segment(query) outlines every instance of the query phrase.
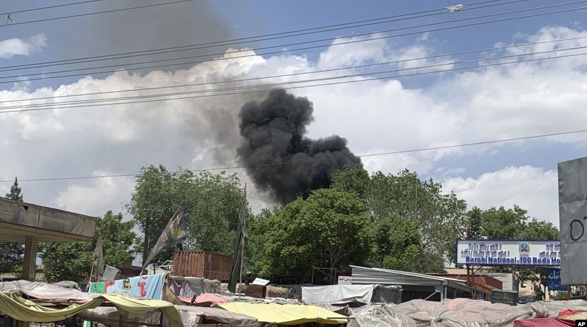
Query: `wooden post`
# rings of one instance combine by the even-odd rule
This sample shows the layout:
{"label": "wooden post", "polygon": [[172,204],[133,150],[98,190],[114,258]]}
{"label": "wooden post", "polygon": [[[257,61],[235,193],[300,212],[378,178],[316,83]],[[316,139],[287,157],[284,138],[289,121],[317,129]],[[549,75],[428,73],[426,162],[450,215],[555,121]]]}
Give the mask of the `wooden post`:
{"label": "wooden post", "polygon": [[25,251],[23,263],[23,279],[30,281],[34,281],[36,273],[36,263],[38,240],[36,237],[31,237],[27,236],[25,239]]}

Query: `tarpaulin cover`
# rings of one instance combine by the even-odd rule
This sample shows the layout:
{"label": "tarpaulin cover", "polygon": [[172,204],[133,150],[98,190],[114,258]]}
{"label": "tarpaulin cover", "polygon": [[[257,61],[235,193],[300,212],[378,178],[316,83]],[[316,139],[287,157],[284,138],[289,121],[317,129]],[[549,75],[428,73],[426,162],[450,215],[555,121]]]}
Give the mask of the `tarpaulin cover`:
{"label": "tarpaulin cover", "polygon": [[394,309],[397,308],[394,304],[380,305],[375,304],[351,309],[351,318],[349,321],[348,327],[387,327],[391,326],[396,327],[416,327],[416,322],[408,316]]}
{"label": "tarpaulin cover", "polygon": [[226,324],[233,327],[259,327],[260,323],[252,316],[235,313],[221,309],[214,308],[187,306],[176,306],[182,317],[185,326],[196,326],[201,317]]}
{"label": "tarpaulin cover", "polygon": [[194,295],[199,295],[205,293],[221,293],[221,285],[220,281],[216,280],[211,280],[203,278],[174,276],[168,276],[168,284],[171,289],[176,296],[181,296],[186,297],[193,298]]}
{"label": "tarpaulin cover", "polygon": [[90,293],[107,294],[130,294],[137,297],[142,298],[161,300],[163,296],[164,274],[157,274],[155,275],[148,275],[133,277],[128,279],[102,282],[91,283],[90,288]]}
{"label": "tarpaulin cover", "polygon": [[575,314],[576,313],[581,312],[579,311],[573,310],[567,309],[567,310],[560,312],[558,316],[561,317]]}
{"label": "tarpaulin cover", "polygon": [[[95,322],[103,324],[107,326],[117,326],[119,321],[120,315],[118,309],[114,307],[97,307],[97,308],[86,310],[82,312],[77,315],[83,320]],[[158,325],[161,320],[161,311],[156,310],[140,317],[134,318],[126,318],[125,322],[129,324],[133,324],[142,323]],[[169,327],[169,325],[165,319],[162,326]]]}
{"label": "tarpaulin cover", "polygon": [[214,306],[223,303],[231,302],[217,295],[209,293],[205,293],[196,297],[194,304],[198,305],[199,306]]}
{"label": "tarpaulin cover", "polygon": [[511,306],[503,304],[493,304],[489,302],[459,298],[460,299],[449,300],[441,302],[435,302],[420,300],[415,300],[403,303],[393,308],[407,315],[416,321],[418,326],[446,327],[485,327],[512,326],[515,320],[531,318],[533,314],[531,307],[523,305],[517,306]]}
{"label": "tarpaulin cover", "polygon": [[15,293],[7,293],[0,292],[0,311],[9,316],[17,320],[29,322],[49,322],[60,321],[73,316],[87,309],[98,307],[103,301],[101,298],[95,299],[84,304],[72,304],[66,308],[60,309],[49,308],[40,306],[29,300],[27,300]]}
{"label": "tarpaulin cover", "polygon": [[44,302],[57,303],[68,303],[72,302],[79,303],[85,303],[92,300],[98,296],[96,295],[90,294],[71,288],[66,288],[56,284],[51,284],[40,282],[33,282],[22,280],[17,281],[5,282],[0,283],[0,292],[15,292],[19,294],[24,294],[30,297],[38,299]]}
{"label": "tarpaulin cover", "polygon": [[[175,306],[181,317],[184,326],[188,326],[192,327],[199,326],[203,318],[223,323],[226,327],[261,327],[255,318],[249,316],[233,313],[222,309],[184,306]],[[116,308],[110,307],[100,307],[94,309],[83,311],[79,316],[83,319],[108,325],[118,324],[119,314]],[[131,323],[136,323],[159,324],[160,320],[160,311],[154,311],[139,318],[127,319],[126,322]],[[165,319],[162,323],[164,327],[170,326]]]}
{"label": "tarpaulin cover", "polygon": [[331,286],[307,287],[302,287],[302,302],[307,304],[330,303],[347,303],[351,302],[370,303],[373,293],[374,285],[329,285]]}
{"label": "tarpaulin cover", "polygon": [[173,304],[167,301],[148,299],[138,299],[115,295],[109,295],[103,295],[103,297],[112,303],[117,308],[121,311],[128,314],[129,318],[134,318],[143,316],[154,310],[160,310],[168,321],[170,327],[183,327],[183,324],[177,310]]}
{"label": "tarpaulin cover", "polygon": [[531,319],[516,320],[514,323],[514,327],[574,327],[576,323],[572,320],[570,320],[555,318],[533,318]]}
{"label": "tarpaulin cover", "polygon": [[218,307],[232,312],[251,316],[262,322],[273,323],[281,325],[296,325],[313,322],[323,324],[342,324],[347,322],[347,318],[344,316],[313,305],[299,305],[285,304],[285,305],[270,303],[269,304],[255,303],[232,302],[217,305]]}
{"label": "tarpaulin cover", "polygon": [[165,301],[144,299],[134,299],[125,297],[118,295],[104,295],[83,304],[72,304],[65,308],[61,309],[48,308],[38,305],[31,301],[23,298],[16,293],[8,293],[0,292],[0,311],[17,320],[31,322],[51,322],[60,321],[77,314],[85,310],[95,308],[101,305],[105,299],[112,303],[119,311],[125,313],[131,318],[139,317],[147,314],[155,310],[160,310],[169,322],[169,327],[184,327],[179,314],[175,307],[170,303]]}

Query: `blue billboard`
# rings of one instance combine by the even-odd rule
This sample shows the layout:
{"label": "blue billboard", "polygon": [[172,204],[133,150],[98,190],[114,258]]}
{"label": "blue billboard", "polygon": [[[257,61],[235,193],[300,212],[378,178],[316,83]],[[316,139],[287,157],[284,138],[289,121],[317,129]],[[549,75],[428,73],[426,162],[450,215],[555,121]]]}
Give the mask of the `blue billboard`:
{"label": "blue billboard", "polygon": [[566,291],[567,287],[561,285],[560,273],[560,269],[550,268],[551,269],[547,269],[547,282],[548,290],[551,291]]}

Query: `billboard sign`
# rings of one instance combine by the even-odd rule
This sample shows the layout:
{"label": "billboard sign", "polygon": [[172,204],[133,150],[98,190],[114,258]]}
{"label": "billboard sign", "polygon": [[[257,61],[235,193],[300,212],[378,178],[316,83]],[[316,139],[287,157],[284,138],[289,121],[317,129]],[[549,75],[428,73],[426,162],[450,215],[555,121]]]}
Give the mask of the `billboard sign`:
{"label": "billboard sign", "polygon": [[584,273],[587,269],[587,224],[587,157],[575,160],[569,161],[558,164],[559,213],[561,246],[561,281],[563,285],[582,285],[587,284],[587,274]]}
{"label": "billboard sign", "polygon": [[560,269],[552,268],[551,268],[547,270],[547,282],[548,290],[551,291],[566,291],[567,287],[561,285],[560,273]]}
{"label": "billboard sign", "polygon": [[553,267],[560,266],[561,261],[560,256],[560,250],[561,246],[559,240],[462,240],[458,239],[456,243],[456,265],[463,265],[490,266],[522,266],[545,267]]}

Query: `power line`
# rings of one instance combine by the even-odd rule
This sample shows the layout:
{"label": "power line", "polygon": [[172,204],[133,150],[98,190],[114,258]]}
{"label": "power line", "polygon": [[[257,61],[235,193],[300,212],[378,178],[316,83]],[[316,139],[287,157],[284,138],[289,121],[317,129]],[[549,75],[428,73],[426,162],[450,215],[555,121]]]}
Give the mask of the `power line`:
{"label": "power line", "polygon": [[10,27],[12,26],[29,24],[43,22],[65,19],[83,17],[101,14],[119,12],[140,9],[162,6],[175,4],[188,2],[195,1],[193,0],[178,0],[176,1],[147,5],[132,7],[109,10],[103,11],[80,14],[64,16],[49,18],[35,20],[22,22],[17,22],[9,24],[4,25],[0,25],[0,28]]}
{"label": "power line", "polygon": [[[253,57],[261,55],[290,52],[349,44],[374,41],[376,40],[392,38],[403,36],[413,35],[452,29],[482,25],[491,23],[515,20],[568,12],[587,9],[587,7],[580,7],[563,10],[500,19],[489,21],[479,22],[421,31],[401,34],[349,41],[332,44],[315,46],[288,50],[283,50],[258,54],[216,59],[216,61],[223,60],[232,60],[240,58]],[[71,77],[82,76],[86,76],[90,74],[98,75],[116,72],[118,70],[108,70],[108,71],[80,73],[58,76],[52,76],[26,79],[26,81],[32,81]],[[248,52],[257,50],[296,45],[313,43],[327,41],[331,41],[334,39],[321,39],[323,40],[306,41],[284,45],[237,51],[233,52]],[[180,63],[150,66],[131,69],[127,69],[127,71],[134,71],[144,69],[158,68],[202,63],[208,61],[195,61],[197,62]],[[386,32],[409,29],[425,26],[449,23],[456,21],[448,21],[394,29],[380,32]],[[468,20],[493,16],[498,15],[503,15],[503,13],[483,16],[479,16],[463,19],[458,21]],[[23,75],[19,77],[22,79],[0,82],[0,84],[17,83],[22,82]],[[555,6],[545,6],[522,10],[525,11],[530,11],[548,8]],[[587,0],[582,0],[569,3],[556,5],[556,7],[572,4],[587,2]],[[214,54],[210,54],[195,56],[190,58],[222,55],[226,53],[218,53]],[[108,65],[103,67],[74,69],[73,71],[104,68]],[[357,34],[351,37],[371,35],[374,33],[366,33],[364,34]],[[166,59],[162,61],[185,59],[183,57],[178,59]],[[113,65],[118,68],[121,65]],[[62,73],[63,71],[50,73]],[[520,11],[508,12],[513,13]]]}
{"label": "power line", "polygon": [[[103,0],[88,0],[86,1],[82,1],[78,2],[68,3],[43,7],[32,8],[13,11],[10,11],[11,14],[14,14],[28,12],[44,10],[51,9],[60,8],[70,6],[71,6],[84,4],[105,1]],[[3,15],[7,15],[5,14],[3,13]]]}
{"label": "power line", "polygon": [[[64,98],[76,97],[92,95],[99,95],[130,92],[140,92],[154,90],[179,88],[186,87],[212,85],[224,83],[230,83],[272,78],[297,76],[302,75],[313,74],[370,67],[377,66],[403,63],[413,61],[433,59],[452,56],[502,50],[506,49],[530,46],[559,42],[563,42],[577,40],[586,39],[586,36],[575,37],[549,40],[537,42],[524,43],[495,47],[470,50],[440,54],[431,56],[417,57],[386,62],[351,66],[337,68],[312,71],[306,71],[294,73],[250,78],[229,80],[214,82],[197,83],[155,87],[151,87],[136,89],[123,89],[119,90],[74,94],[56,96],[31,98],[0,101],[0,104],[5,103],[22,102],[40,100],[52,100]],[[498,58],[482,58],[481,60],[492,60]]]}
{"label": "power line", "polygon": [[[159,98],[149,100],[131,101],[119,102],[125,100],[124,98],[106,99],[98,99],[71,101],[69,105],[63,105],[63,103],[58,103],[53,105],[49,104],[26,105],[6,107],[0,113],[10,113],[64,109],[96,107],[105,106],[134,104],[178,100],[192,99],[208,97],[244,94],[268,91],[273,88],[280,87],[290,90],[294,89],[354,83],[376,80],[381,80],[417,76],[438,73],[451,72],[464,70],[498,66],[572,57],[587,55],[587,53],[582,53],[556,56],[544,58],[525,59],[523,60],[480,65],[468,67],[455,68],[410,74],[369,78],[358,80],[344,81],[320,84],[297,86],[286,86],[290,85],[304,83],[321,82],[330,80],[345,79],[367,75],[378,75],[401,71],[432,68],[449,65],[453,65],[457,63],[446,63],[401,69],[383,71],[364,74],[356,74],[341,76],[327,77],[309,80],[305,80],[259,85],[244,86],[214,90],[200,90],[188,92],[180,92],[172,94],[148,95],[127,98],[132,99],[140,99],[152,97],[166,97],[189,94],[210,93],[198,96],[189,96],[169,98]],[[587,46],[578,47],[539,52],[534,52],[526,54],[512,55],[486,59],[487,60],[493,60],[537,54],[552,53],[563,51],[569,51],[587,48]],[[481,60],[477,60],[462,61],[461,63],[477,62]],[[221,93],[224,91],[234,91],[238,91],[235,93]],[[26,108],[24,109],[9,109],[11,108]],[[102,103],[108,101],[114,102]]]}
{"label": "power line", "polygon": [[[366,26],[374,24],[364,24],[379,21],[377,24],[393,22],[401,20],[389,20],[422,13],[434,12],[442,10],[442,14],[450,14],[444,7],[439,9],[410,13],[352,22],[309,28],[295,30],[248,37],[188,45],[130,52],[116,54],[104,55],[44,62],[0,67],[0,71],[9,71],[19,69],[27,69],[63,65],[84,63],[95,61],[121,59],[138,56],[152,55],[173,52],[193,50],[214,47],[239,44],[244,41],[252,41],[254,42],[275,39],[267,37],[282,36],[277,38],[284,38],[325,32]],[[490,0],[467,4],[464,10],[474,10],[489,7],[467,8],[470,6],[476,6],[480,4],[499,2],[500,3],[490,6],[505,5],[521,2],[532,1],[530,0],[516,0],[507,2],[500,2],[504,0]],[[417,16],[406,19],[421,18]],[[286,34],[298,33],[294,35],[288,35]]]}
{"label": "power line", "polygon": [[[579,130],[551,133],[501,139],[483,141],[448,145],[410,149],[394,151],[369,154],[357,155],[357,157],[363,158],[381,156],[439,150],[475,146],[502,143],[551,137],[556,136],[571,135],[575,134],[586,133],[587,129]],[[59,177],[24,179],[19,179],[19,182],[32,182],[55,181],[77,180],[110,178],[125,177],[131,177],[138,176],[140,173],[133,173],[131,174],[117,174],[92,176]],[[292,161],[263,165],[243,166],[221,167],[216,167],[201,169],[186,169],[172,172],[175,173],[186,171],[197,172],[241,169],[288,165]],[[0,180],[0,183],[12,183],[14,180]]]}

